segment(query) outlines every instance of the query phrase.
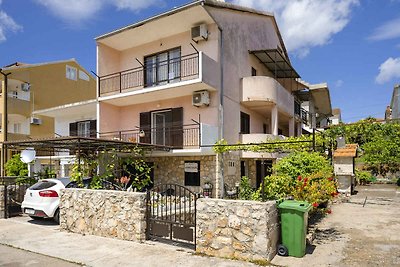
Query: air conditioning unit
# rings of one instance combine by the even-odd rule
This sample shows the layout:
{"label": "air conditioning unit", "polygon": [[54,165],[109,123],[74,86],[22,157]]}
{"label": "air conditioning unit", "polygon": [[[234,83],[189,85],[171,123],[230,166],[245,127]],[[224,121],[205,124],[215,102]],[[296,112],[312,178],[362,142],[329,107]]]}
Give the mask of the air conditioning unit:
{"label": "air conditioning unit", "polygon": [[193,41],[197,42],[202,40],[206,40],[208,39],[208,35],[207,26],[206,24],[202,24],[191,28],[191,36]]}
{"label": "air conditioning unit", "polygon": [[22,83],[21,86],[21,90],[27,92],[30,90],[30,84],[28,83]]}
{"label": "air conditioning unit", "polygon": [[197,107],[206,105],[208,106],[210,102],[209,93],[207,90],[203,90],[201,91],[197,91],[193,93],[192,98],[192,102],[193,106],[197,106]]}
{"label": "air conditioning unit", "polygon": [[40,125],[42,124],[42,120],[40,118],[32,117],[30,119],[30,123],[36,125]]}

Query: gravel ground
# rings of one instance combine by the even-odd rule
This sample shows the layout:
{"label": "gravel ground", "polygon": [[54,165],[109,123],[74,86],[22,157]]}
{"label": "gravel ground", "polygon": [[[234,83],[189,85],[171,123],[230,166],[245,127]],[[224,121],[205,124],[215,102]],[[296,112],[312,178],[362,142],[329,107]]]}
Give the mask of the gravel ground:
{"label": "gravel ground", "polygon": [[332,205],[332,213],[321,220],[316,226],[317,227],[315,239],[312,246],[307,246],[307,254],[302,258],[284,257],[276,256],[271,263],[281,266],[400,266],[400,191],[395,185],[375,184],[377,185],[357,186],[358,193],[350,197],[347,202],[339,203]]}

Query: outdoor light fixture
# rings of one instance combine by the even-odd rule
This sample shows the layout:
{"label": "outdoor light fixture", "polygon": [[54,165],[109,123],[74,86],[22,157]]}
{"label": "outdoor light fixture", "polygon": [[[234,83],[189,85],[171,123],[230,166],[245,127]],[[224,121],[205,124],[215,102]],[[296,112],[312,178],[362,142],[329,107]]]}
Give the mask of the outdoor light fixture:
{"label": "outdoor light fixture", "polygon": [[140,138],[145,137],[145,133],[142,129],[139,133],[139,137],[142,137]]}

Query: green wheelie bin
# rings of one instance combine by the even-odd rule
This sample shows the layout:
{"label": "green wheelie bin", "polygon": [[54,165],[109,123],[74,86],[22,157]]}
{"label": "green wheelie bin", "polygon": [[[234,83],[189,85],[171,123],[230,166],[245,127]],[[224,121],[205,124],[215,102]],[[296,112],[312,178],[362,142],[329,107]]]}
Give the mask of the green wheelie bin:
{"label": "green wheelie bin", "polygon": [[278,247],[278,254],[282,256],[286,256],[303,257],[306,252],[306,239],[308,220],[308,211],[312,208],[310,203],[302,201],[286,200],[277,205],[280,211],[281,221],[281,237],[282,243]]}

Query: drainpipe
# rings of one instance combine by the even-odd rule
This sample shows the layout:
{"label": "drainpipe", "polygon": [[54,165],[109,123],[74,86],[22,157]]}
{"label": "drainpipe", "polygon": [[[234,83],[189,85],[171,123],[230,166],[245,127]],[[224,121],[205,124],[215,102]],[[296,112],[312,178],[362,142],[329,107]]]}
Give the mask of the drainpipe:
{"label": "drainpipe", "polygon": [[[8,111],[7,113],[8,107],[8,75],[12,74],[10,73],[4,73],[2,69],[0,67],[0,72],[4,77],[4,86],[2,94],[3,98],[3,112],[2,110],[3,115],[2,119],[3,123],[2,127],[3,135],[3,142],[8,141],[7,140],[8,130]],[[6,161],[7,151],[5,151],[5,147],[4,143],[2,144],[1,163],[1,173],[4,178],[5,174],[5,171],[4,166]]]}

